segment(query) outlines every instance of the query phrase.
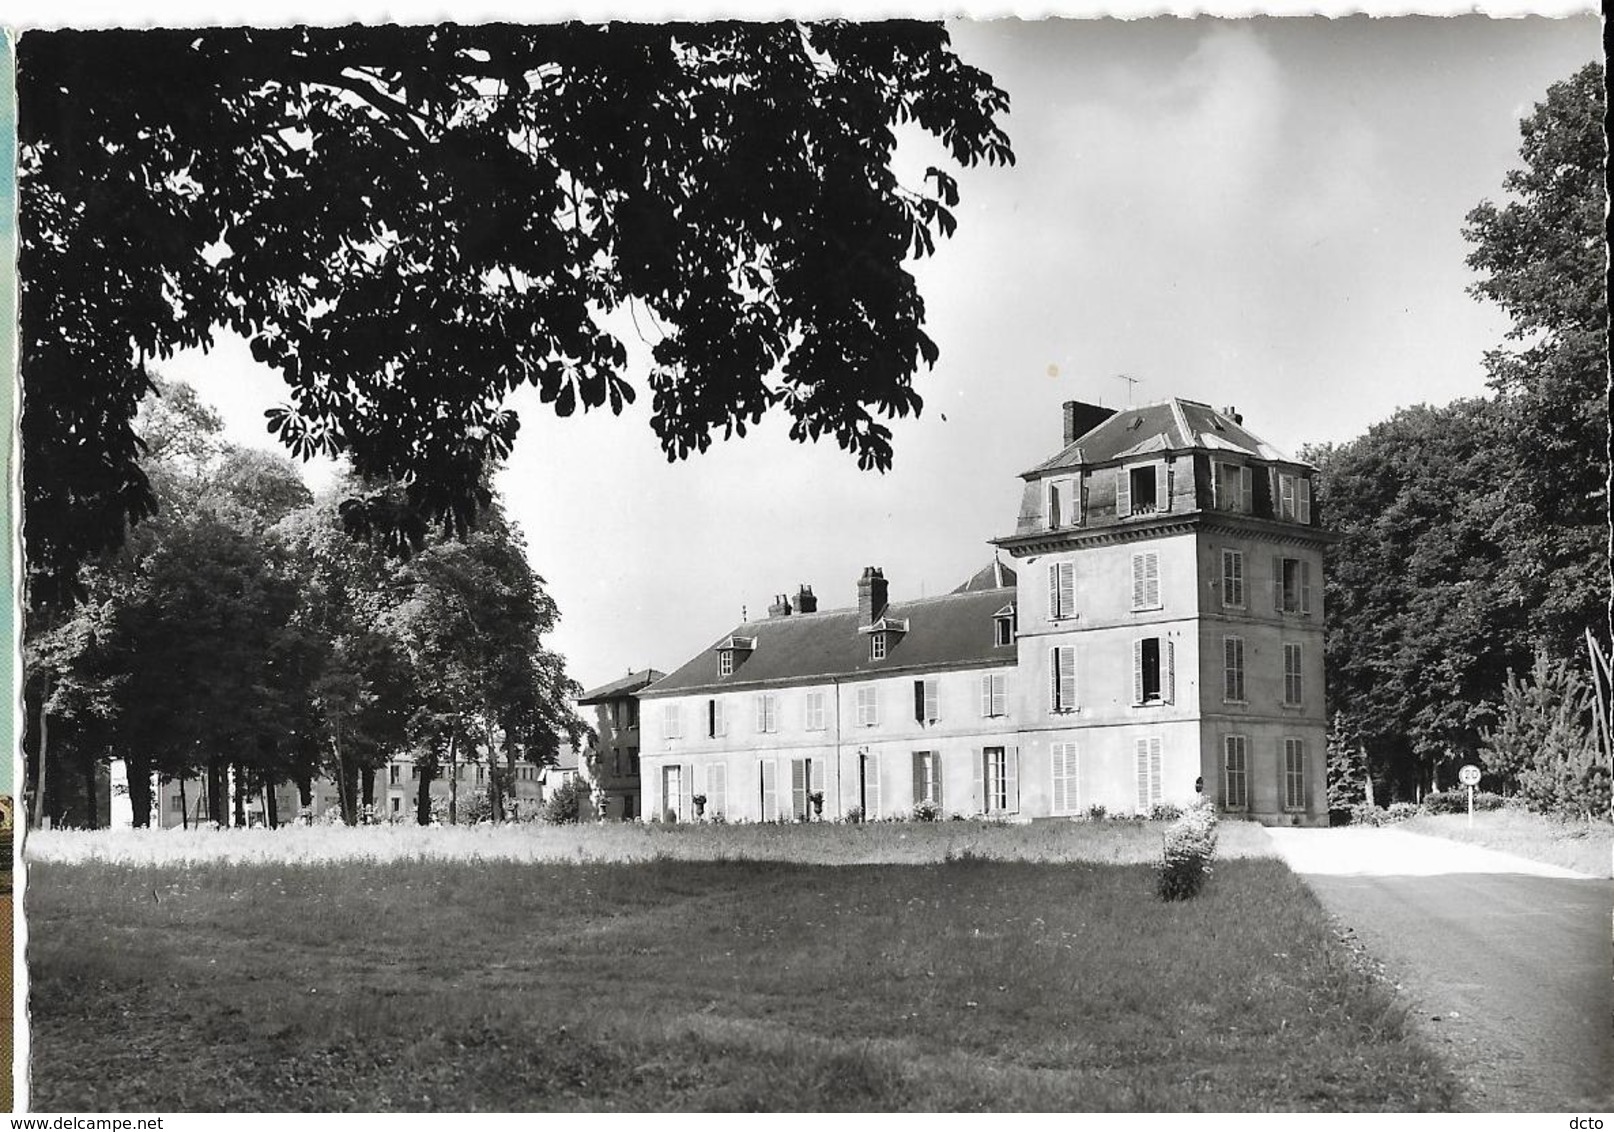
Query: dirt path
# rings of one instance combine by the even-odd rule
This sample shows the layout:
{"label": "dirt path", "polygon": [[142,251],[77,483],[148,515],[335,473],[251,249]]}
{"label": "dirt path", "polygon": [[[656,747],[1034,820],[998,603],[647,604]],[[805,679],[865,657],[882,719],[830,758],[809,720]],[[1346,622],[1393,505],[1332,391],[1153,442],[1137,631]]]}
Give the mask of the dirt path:
{"label": "dirt path", "polygon": [[1344,927],[1350,929],[1408,995],[1414,1019],[1466,1084],[1465,1106],[1476,1111],[1607,1111],[1614,1107],[1614,945],[1610,945],[1614,883],[1474,846],[1395,830],[1354,828],[1316,830],[1272,829],[1278,850]]}

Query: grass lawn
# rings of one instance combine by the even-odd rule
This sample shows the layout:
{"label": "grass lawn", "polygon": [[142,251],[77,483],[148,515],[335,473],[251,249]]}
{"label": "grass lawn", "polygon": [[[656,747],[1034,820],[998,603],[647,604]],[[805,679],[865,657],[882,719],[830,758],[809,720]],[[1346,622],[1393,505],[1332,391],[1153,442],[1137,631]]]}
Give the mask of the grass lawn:
{"label": "grass lawn", "polygon": [[[27,891],[35,1107],[47,1110],[521,1110],[532,1109],[1424,1110],[1450,1106],[1453,1079],[1409,1033],[1394,995],[1359,971],[1306,888],[1277,860],[1255,854],[1221,862],[1198,900],[1169,906],[1154,899],[1149,865],[1082,861],[1080,853],[1117,861],[1159,842],[1160,827],[1108,825],[976,833],[977,844],[925,864],[841,865],[735,858],[729,829],[706,845],[731,859],[696,860],[700,829],[665,838],[683,854],[630,862],[409,859],[242,865],[47,861],[30,866]],[[828,853],[825,830],[757,831],[799,839],[803,857]],[[1027,836],[1057,860],[987,859]],[[906,828],[934,853],[949,830]],[[1223,844],[1245,835],[1226,825]]]}
{"label": "grass lawn", "polygon": [[1614,877],[1614,823],[1607,821],[1561,820],[1522,810],[1506,809],[1475,813],[1471,830],[1467,814],[1422,815],[1408,820],[1399,826],[1409,831],[1463,841],[1601,877]]}

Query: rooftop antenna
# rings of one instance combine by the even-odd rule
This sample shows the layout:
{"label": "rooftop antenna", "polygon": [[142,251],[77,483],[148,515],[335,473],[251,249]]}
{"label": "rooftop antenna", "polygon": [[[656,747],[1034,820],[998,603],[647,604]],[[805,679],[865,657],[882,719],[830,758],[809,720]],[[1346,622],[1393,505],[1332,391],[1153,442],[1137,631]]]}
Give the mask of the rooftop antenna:
{"label": "rooftop antenna", "polygon": [[1135,386],[1143,381],[1125,373],[1116,375],[1116,380],[1128,382],[1127,407],[1130,408],[1134,407]]}

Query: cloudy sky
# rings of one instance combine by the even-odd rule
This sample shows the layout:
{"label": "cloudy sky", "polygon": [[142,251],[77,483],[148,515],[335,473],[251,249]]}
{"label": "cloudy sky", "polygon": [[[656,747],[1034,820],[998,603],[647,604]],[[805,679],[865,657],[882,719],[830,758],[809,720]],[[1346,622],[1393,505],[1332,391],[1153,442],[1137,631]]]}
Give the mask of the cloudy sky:
{"label": "cloudy sky", "polygon": [[[670,671],[798,582],[813,585],[823,608],[852,604],[861,568],[883,566],[895,598],[947,592],[993,556],[987,540],[1013,531],[1022,472],[1060,447],[1059,403],[1072,398],[1124,406],[1133,376],[1137,403],[1175,395],[1239,408],[1251,428],[1282,449],[1350,439],[1402,406],[1484,393],[1481,353],[1501,341],[1506,320],[1469,297],[1462,220],[1517,161],[1517,123],[1549,85],[1600,55],[1599,24],[1591,14],[1569,19],[1403,18],[989,22],[952,24],[955,49],[1010,92],[1016,167],[965,171],[957,235],[917,268],[941,362],[917,381],[927,406],[920,419],[896,422],[896,469],[864,474],[836,447],[793,445],[779,421],[679,465],[667,465],[648,426],[648,396],[622,414],[558,420],[524,397],[522,438],[500,486],[564,615],[553,641],[585,687],[647,665]],[[164,372],[192,383],[225,412],[236,440],[264,445],[262,410],[282,400],[274,375],[255,368],[242,345],[225,340],[209,355],[176,358]],[[934,156],[918,149],[903,158],[913,181]],[[645,371],[643,345],[629,340],[637,373]]]}

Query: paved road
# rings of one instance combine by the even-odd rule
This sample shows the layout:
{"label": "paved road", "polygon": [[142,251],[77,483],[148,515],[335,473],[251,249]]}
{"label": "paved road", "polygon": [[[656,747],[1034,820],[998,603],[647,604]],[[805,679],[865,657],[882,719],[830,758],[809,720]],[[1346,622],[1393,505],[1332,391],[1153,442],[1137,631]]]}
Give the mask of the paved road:
{"label": "paved road", "polygon": [[1394,830],[1350,827],[1318,830],[1272,829],[1277,848],[1342,925],[1349,928],[1409,995],[1414,1019],[1466,1083],[1465,1106],[1477,1111],[1607,1112],[1614,1109],[1614,946],[1611,942],[1614,883],[1461,843]]}

